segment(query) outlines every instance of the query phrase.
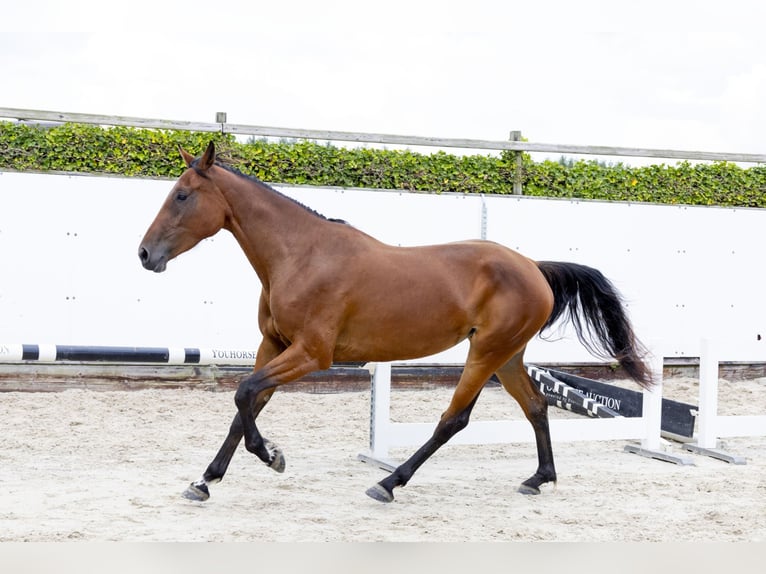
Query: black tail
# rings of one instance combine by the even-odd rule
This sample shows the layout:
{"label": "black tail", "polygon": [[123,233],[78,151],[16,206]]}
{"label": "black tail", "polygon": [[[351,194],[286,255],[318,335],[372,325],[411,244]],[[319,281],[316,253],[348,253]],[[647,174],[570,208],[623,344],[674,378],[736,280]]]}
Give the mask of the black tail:
{"label": "black tail", "polygon": [[622,298],[612,283],[599,271],[593,268],[573,263],[544,261],[536,263],[550,285],[554,295],[554,306],[551,314],[544,326],[543,330],[553,325],[565,313],[574,327],[581,343],[595,356],[615,358],[630,377],[643,387],[648,388],[652,386],[652,375],[642,358],[648,353],[635,335],[624,309]]}

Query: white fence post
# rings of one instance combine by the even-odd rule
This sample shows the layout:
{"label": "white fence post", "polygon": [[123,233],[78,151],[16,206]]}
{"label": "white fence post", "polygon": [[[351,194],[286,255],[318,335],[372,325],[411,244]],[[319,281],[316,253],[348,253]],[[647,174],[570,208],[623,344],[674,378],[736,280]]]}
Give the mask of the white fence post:
{"label": "white fence post", "polygon": [[695,465],[690,458],[676,455],[663,450],[660,443],[661,431],[662,402],[664,356],[666,347],[664,343],[657,341],[651,346],[649,364],[654,385],[652,389],[644,389],[642,396],[642,418],[644,422],[644,429],[640,445],[626,445],[623,451],[680,465]]}
{"label": "white fence post", "polygon": [[379,459],[388,457],[389,443],[390,408],[391,390],[391,363],[377,363],[372,368],[371,407],[370,446],[371,454]]}
{"label": "white fence post", "polygon": [[357,459],[369,463],[391,472],[396,468],[392,463],[387,462],[391,440],[390,404],[391,394],[391,363],[369,363],[367,366],[371,373],[370,434],[369,440],[370,454],[359,454]]}
{"label": "white fence post", "polygon": [[698,434],[697,445],[704,448],[717,448],[717,441],[715,424],[718,408],[718,381],[719,361],[717,345],[713,340],[704,337],[700,342],[699,387],[698,428]]}
{"label": "white fence post", "polygon": [[[746,464],[746,458],[723,451],[718,448],[718,438],[724,436],[766,435],[766,417],[760,416],[739,416],[719,417],[718,412],[719,351],[717,341],[703,337],[700,342],[698,429],[696,442],[684,444],[684,448],[690,452],[714,458],[733,464]],[[725,428],[727,422],[733,422],[733,428]]]}
{"label": "white fence post", "polygon": [[650,362],[650,366],[652,377],[654,381],[654,387],[650,390],[645,390],[642,394],[642,417],[645,422],[645,434],[642,440],[642,448],[648,450],[656,451],[660,449],[661,422],[662,403],[664,354],[658,344],[653,350]]}

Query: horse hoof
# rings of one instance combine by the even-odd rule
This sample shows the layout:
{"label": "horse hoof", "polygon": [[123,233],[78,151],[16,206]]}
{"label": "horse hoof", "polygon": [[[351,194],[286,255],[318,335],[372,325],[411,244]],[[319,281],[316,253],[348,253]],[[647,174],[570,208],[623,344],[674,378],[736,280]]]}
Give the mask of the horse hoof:
{"label": "horse hoof", "polygon": [[205,483],[198,484],[192,483],[187,488],[182,494],[183,497],[189,500],[202,502],[210,498],[209,489]]}
{"label": "horse hoof", "polygon": [[389,503],[393,501],[394,497],[392,493],[379,484],[375,484],[375,485],[366,490],[366,494],[370,497],[380,502]]}
{"label": "horse hoof", "polygon": [[265,440],[265,445],[271,456],[271,462],[266,465],[280,474],[285,471],[286,463],[285,458],[280,448],[273,442]]}
{"label": "horse hoof", "polygon": [[522,483],[518,488],[518,492],[525,495],[539,495],[540,493],[539,488],[528,485]]}

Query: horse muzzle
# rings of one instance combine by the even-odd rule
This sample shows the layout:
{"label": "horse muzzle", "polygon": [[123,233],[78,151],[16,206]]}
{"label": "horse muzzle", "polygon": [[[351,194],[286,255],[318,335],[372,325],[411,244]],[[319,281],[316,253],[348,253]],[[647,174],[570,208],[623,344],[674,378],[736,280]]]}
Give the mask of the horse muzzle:
{"label": "horse muzzle", "polygon": [[167,264],[167,259],[164,254],[160,253],[160,254],[151,251],[143,245],[139,249],[138,254],[142,264],[145,269],[158,273],[165,271]]}

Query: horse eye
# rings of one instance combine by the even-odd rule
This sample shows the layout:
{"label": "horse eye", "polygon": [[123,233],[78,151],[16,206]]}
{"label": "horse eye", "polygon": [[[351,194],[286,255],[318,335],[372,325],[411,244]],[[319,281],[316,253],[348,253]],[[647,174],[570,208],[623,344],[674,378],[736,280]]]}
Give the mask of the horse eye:
{"label": "horse eye", "polygon": [[185,192],[178,192],[176,196],[176,199],[179,201],[185,201],[188,197],[189,194]]}

